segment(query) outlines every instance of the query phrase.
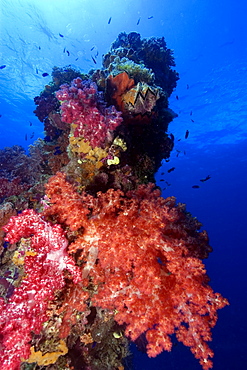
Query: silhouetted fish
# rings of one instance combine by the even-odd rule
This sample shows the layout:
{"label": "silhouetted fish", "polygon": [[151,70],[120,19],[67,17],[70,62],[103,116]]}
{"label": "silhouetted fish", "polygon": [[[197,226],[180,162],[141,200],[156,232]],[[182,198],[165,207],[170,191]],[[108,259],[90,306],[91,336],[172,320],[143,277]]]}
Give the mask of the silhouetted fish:
{"label": "silhouetted fish", "polygon": [[43,73],[42,76],[45,77],[50,75],[47,73]]}
{"label": "silhouetted fish", "polygon": [[192,122],[196,122],[192,119],[191,120]]}
{"label": "silhouetted fish", "polygon": [[93,51],[95,47],[94,45],[90,50]]}
{"label": "silhouetted fish", "polygon": [[190,117],[192,115],[192,111],[190,111]]}
{"label": "silhouetted fish", "polygon": [[31,140],[34,136],[34,132],[33,132],[30,137]]}
{"label": "silhouetted fish", "polygon": [[189,89],[189,85],[187,84],[186,88]]}
{"label": "silhouetted fish", "polygon": [[0,119],[2,116],[2,114],[0,114]]}
{"label": "silhouetted fish", "polygon": [[25,141],[27,141],[27,134],[25,134]]}
{"label": "silhouetted fish", "polygon": [[2,65],[1,67],[0,65],[0,69],[4,69],[6,66],[7,65]]}
{"label": "silhouetted fish", "polygon": [[192,187],[193,189],[197,189],[201,187],[197,185],[193,185]]}
{"label": "silhouetted fish", "polygon": [[185,139],[187,139],[189,135],[189,130],[186,130],[185,137]]}
{"label": "silhouetted fish", "polygon": [[92,60],[93,60],[94,64],[98,64],[97,63],[93,56],[91,56]]}
{"label": "silhouetted fish", "polygon": [[32,122],[30,121],[29,120],[30,126],[32,126]]}
{"label": "silhouetted fish", "polygon": [[66,51],[68,55],[69,57],[70,55],[70,53],[67,49]]}
{"label": "silhouetted fish", "polygon": [[141,18],[139,18],[137,22],[137,25],[139,25]]}
{"label": "silhouetted fish", "polygon": [[108,24],[112,23],[111,22],[112,17],[110,17],[108,21]]}
{"label": "silhouetted fish", "polygon": [[167,171],[169,173],[175,170],[175,167],[173,167],[171,168]]}
{"label": "silhouetted fish", "polygon": [[148,16],[148,19],[152,19],[153,17],[154,16],[150,16],[149,18]]}
{"label": "silhouetted fish", "polygon": [[65,53],[66,49],[65,47],[63,50],[63,53]]}
{"label": "silhouetted fish", "polygon": [[60,38],[61,37],[63,37],[65,36],[59,33]]}
{"label": "silhouetted fish", "polygon": [[36,67],[36,74],[38,74],[38,69]]}
{"label": "silhouetted fish", "polygon": [[179,100],[179,98],[177,94],[176,96],[176,100]]}
{"label": "silhouetted fish", "polygon": [[207,175],[206,178],[202,179],[199,180],[202,182],[204,182],[210,179],[212,177],[209,175]]}

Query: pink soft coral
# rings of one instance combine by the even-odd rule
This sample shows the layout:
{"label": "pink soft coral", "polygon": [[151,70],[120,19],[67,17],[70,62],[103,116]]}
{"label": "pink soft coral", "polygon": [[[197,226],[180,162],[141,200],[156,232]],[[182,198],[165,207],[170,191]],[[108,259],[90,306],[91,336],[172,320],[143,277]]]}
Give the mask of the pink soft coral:
{"label": "pink soft coral", "polygon": [[118,112],[114,106],[111,106],[107,108],[103,106],[100,96],[97,90],[97,85],[93,82],[87,81],[83,81],[78,77],[72,81],[71,86],[67,85],[61,85],[59,91],[55,94],[58,100],[62,101],[61,109],[62,113],[62,119],[64,122],[77,125],[74,132],[74,137],[83,137],[85,141],[89,141],[92,148],[103,146],[108,141],[112,140],[112,133],[122,122],[121,112]]}

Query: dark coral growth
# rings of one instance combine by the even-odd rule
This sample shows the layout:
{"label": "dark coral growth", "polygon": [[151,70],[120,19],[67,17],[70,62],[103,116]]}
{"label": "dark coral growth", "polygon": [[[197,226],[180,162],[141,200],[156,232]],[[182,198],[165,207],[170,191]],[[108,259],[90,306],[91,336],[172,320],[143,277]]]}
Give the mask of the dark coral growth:
{"label": "dark coral growth", "polygon": [[167,97],[169,97],[176,86],[176,82],[178,79],[178,73],[174,70],[170,68],[175,66],[175,64],[172,50],[168,49],[164,37],[158,38],[141,39],[139,34],[135,32],[132,32],[128,34],[121,32],[115,42],[112,43],[111,51],[104,56],[103,65],[107,69],[114,60],[117,55],[120,58],[126,58],[138,64],[142,63],[153,71],[155,76],[155,83],[163,89]]}

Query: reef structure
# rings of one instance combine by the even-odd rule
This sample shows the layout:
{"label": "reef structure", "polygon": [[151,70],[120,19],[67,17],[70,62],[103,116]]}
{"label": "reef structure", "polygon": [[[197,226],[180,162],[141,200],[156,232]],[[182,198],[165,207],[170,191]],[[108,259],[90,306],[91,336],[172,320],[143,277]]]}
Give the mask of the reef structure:
{"label": "reef structure", "polygon": [[[128,341],[145,342],[148,357],[155,357],[163,351],[172,349],[171,335],[175,334],[178,341],[189,347],[204,370],[211,369],[213,353],[207,343],[211,338],[211,330],[217,322],[217,311],[229,302],[210,287],[202,259],[207,258],[211,249],[206,231],[201,231],[201,224],[186,211],[185,205],[177,204],[174,196],[164,199],[154,183],[154,175],[164,159],[168,159],[174,144],[172,137],[167,134],[168,126],[176,114],[168,108],[168,99],[176,85],[178,78],[171,50],[167,48],[164,38],[141,39],[138,33],[133,32],[129,34],[121,33],[103,58],[103,68],[84,74],[69,67],[52,69],[53,80],[35,100],[35,113],[44,124],[45,138],[37,141],[30,149],[30,156],[26,156],[18,146],[0,153],[3,164],[1,217],[2,245],[1,261],[6,275],[1,281],[0,314],[1,345],[0,349],[1,369],[7,370],[54,369],[108,369],[126,369],[129,358]],[[16,158],[15,152],[22,160],[22,165],[29,163],[29,173],[22,173],[14,160],[6,163],[5,158]]]}

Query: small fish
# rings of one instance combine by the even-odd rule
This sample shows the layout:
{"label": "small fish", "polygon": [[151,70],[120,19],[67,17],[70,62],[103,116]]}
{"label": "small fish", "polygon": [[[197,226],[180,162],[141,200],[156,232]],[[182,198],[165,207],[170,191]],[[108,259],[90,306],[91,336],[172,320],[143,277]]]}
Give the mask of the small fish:
{"label": "small fish", "polygon": [[187,84],[186,88],[189,89],[189,85]]}
{"label": "small fish", "polygon": [[65,36],[59,33],[59,36],[63,38]]}
{"label": "small fish", "polygon": [[174,142],[175,138],[173,134],[171,132],[170,137],[173,142]]}
{"label": "small fish", "polygon": [[166,173],[162,172],[161,175],[164,175]]}
{"label": "small fish", "polygon": [[193,189],[197,189],[201,187],[198,185],[193,185],[192,187]]}
{"label": "small fish", "polygon": [[27,141],[27,134],[25,134],[25,141]]}
{"label": "small fish", "polygon": [[192,116],[192,111],[190,111],[190,116]]}
{"label": "small fish", "polygon": [[92,55],[91,57],[93,61],[95,65],[96,63],[97,65],[97,63],[94,57]]}
{"label": "small fish", "polygon": [[189,135],[189,130],[186,130],[185,137],[185,139],[187,139]]}
{"label": "small fish", "polygon": [[69,57],[70,55],[70,53],[67,49],[66,51],[68,55]]}
{"label": "small fish", "polygon": [[45,77],[50,75],[47,73],[43,73],[42,76]]}
{"label": "small fish", "polygon": [[94,45],[90,50],[93,51],[95,47]]}
{"label": "small fish", "polygon": [[76,58],[75,61],[76,61],[80,58]]}
{"label": "small fish", "polygon": [[63,50],[63,53],[65,53],[66,49],[65,47]]}
{"label": "small fish", "polygon": [[2,116],[2,114],[0,114],[0,119]]}
{"label": "small fish", "polygon": [[164,179],[160,179],[160,181],[166,181]]}
{"label": "small fish", "polygon": [[41,47],[39,45],[38,49],[41,50]]}
{"label": "small fish", "polygon": [[95,56],[96,59],[99,53],[98,50]]}
{"label": "small fish", "polygon": [[177,141],[181,141],[181,138],[177,140]]}
{"label": "small fish", "polygon": [[33,131],[30,137],[31,140],[34,136],[34,133]]}
{"label": "small fish", "polygon": [[164,160],[168,163],[170,160],[171,159],[166,159]]}
{"label": "small fish", "polygon": [[0,69],[4,69],[6,66],[7,65],[2,65],[1,67],[0,65]]}
{"label": "small fish", "polygon": [[166,186],[171,186],[171,184],[166,181],[164,182],[168,185]]}
{"label": "small fish", "polygon": [[206,178],[202,179],[199,180],[202,182],[204,182],[210,179],[212,177],[209,175],[207,175]]}
{"label": "small fish", "polygon": [[170,173],[175,170],[175,167],[173,167],[171,168],[166,172]]}
{"label": "small fish", "polygon": [[176,150],[177,152],[176,157],[178,157],[181,152],[180,150]]}
{"label": "small fish", "polygon": [[176,96],[176,100],[179,100],[179,98],[177,94]]}
{"label": "small fish", "polygon": [[108,24],[112,23],[111,22],[112,17],[110,17],[108,21]]}
{"label": "small fish", "polygon": [[141,18],[139,18],[137,22],[137,25],[139,25]]}
{"label": "small fish", "polygon": [[32,122],[30,121],[29,120],[30,126],[32,126]]}
{"label": "small fish", "polygon": [[155,17],[151,16],[149,17],[147,18],[150,19],[151,19]]}
{"label": "small fish", "polygon": [[36,74],[38,74],[38,69],[36,67]]}
{"label": "small fish", "polygon": [[184,155],[186,155],[186,151],[184,149]]}
{"label": "small fish", "polygon": [[192,119],[191,120],[194,124],[195,121]]}

